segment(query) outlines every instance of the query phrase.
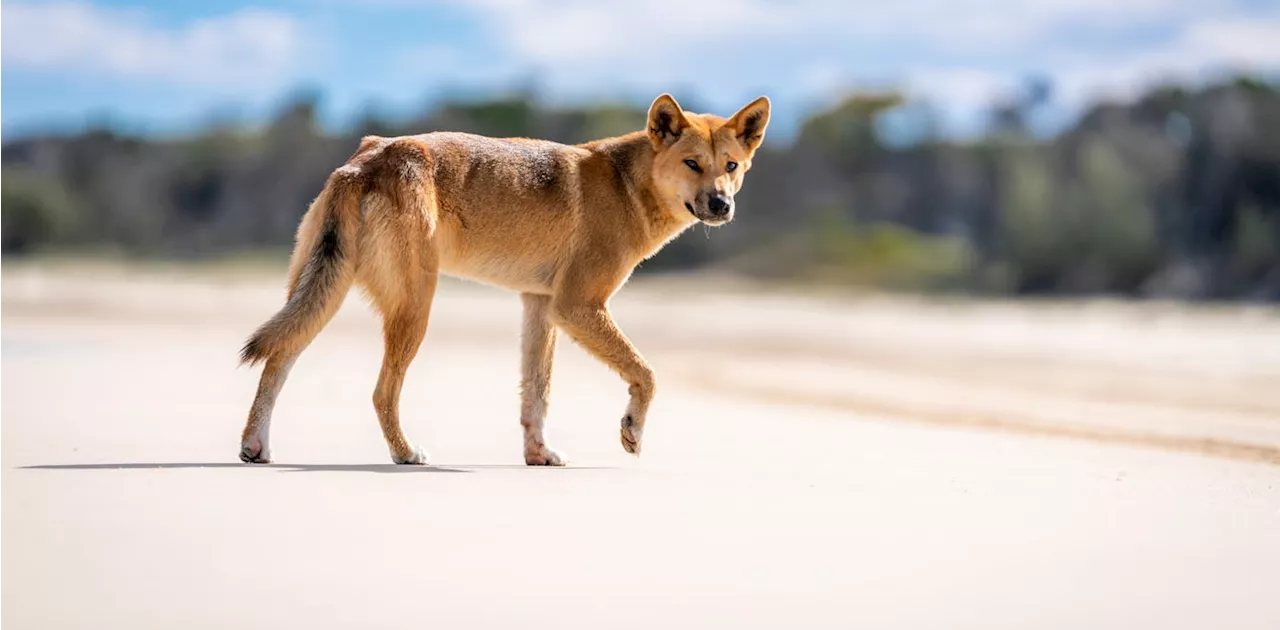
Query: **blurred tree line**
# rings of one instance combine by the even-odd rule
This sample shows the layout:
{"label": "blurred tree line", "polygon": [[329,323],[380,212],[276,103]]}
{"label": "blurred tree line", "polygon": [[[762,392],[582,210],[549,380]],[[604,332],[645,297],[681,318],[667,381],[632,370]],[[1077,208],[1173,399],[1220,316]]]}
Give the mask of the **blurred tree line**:
{"label": "blurred tree line", "polygon": [[[1048,139],[1031,134],[1028,122],[1048,88],[1034,83],[1025,94],[992,107],[990,131],[978,140],[960,142],[940,137],[930,109],[892,94],[857,94],[808,118],[791,143],[765,142],[738,203],[738,219],[727,228],[689,232],[641,268],[646,271],[713,267],[780,281],[831,283],[922,291],[953,291],[1004,294],[1112,294],[1200,299],[1280,299],[1280,94],[1274,85],[1243,78],[1192,90],[1170,85],[1152,90],[1127,104],[1097,103],[1069,128]],[[292,99],[265,128],[215,127],[183,140],[131,137],[101,128],[70,136],[24,138],[3,143],[3,253],[13,257],[43,250],[109,250],[142,256],[196,258],[267,249],[287,250],[301,215],[331,170],[347,158],[363,134],[393,135],[451,130],[576,142],[643,129],[644,109],[617,105],[552,109],[526,94],[480,101],[453,101],[400,123],[369,115],[341,136],[321,132],[314,97]]]}

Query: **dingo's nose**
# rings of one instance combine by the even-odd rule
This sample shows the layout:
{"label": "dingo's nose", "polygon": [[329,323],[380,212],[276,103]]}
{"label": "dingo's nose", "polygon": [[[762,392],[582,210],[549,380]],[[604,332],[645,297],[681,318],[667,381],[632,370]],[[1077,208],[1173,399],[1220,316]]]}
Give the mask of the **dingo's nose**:
{"label": "dingo's nose", "polygon": [[724,216],[728,214],[731,208],[731,204],[725,197],[718,195],[712,195],[708,201],[708,209],[714,216]]}

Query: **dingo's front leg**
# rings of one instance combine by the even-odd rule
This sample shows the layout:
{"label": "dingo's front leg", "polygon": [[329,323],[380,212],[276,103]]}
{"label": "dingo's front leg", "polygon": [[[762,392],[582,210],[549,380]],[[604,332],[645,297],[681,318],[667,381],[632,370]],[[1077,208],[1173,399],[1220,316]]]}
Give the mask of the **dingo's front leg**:
{"label": "dingo's front leg", "polygon": [[647,412],[655,392],[655,379],[653,371],[615,323],[605,305],[561,299],[557,299],[552,311],[553,320],[584,348],[619,374],[629,386],[630,402],[621,423],[620,439],[627,453],[639,455]]}
{"label": "dingo's front leg", "polygon": [[522,336],[521,424],[524,431],[524,457],[527,465],[563,466],[568,462],[565,456],[547,446],[544,435],[544,426],[547,413],[553,360],[556,341],[556,331],[549,319],[551,297],[526,293],[521,296],[524,307],[524,318]]}

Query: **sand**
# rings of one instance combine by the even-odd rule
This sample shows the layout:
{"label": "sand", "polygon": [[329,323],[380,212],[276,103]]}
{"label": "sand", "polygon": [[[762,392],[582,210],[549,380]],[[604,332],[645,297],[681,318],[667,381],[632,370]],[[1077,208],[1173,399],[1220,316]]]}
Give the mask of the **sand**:
{"label": "sand", "polygon": [[618,320],[658,371],[659,387],[640,459],[624,454],[616,436],[627,389],[612,373],[566,340],[557,356],[548,429],[550,442],[572,458],[566,469],[531,469],[521,465],[518,389],[519,299],[474,285],[443,283],[426,342],[406,381],[401,407],[406,433],[433,455],[432,467],[391,466],[369,402],[381,355],[378,323],[356,294],[298,363],[276,407],[272,466],[243,466],[235,456],[258,371],[235,366],[242,337],[280,305],[279,279],[259,276],[157,275],[6,269],[3,281],[3,625],[7,628],[512,628],[1277,628],[1280,622],[1280,316],[1265,308],[1186,309],[1174,305],[949,303],[879,297],[839,300],[716,289],[709,281],[637,281],[614,300]]}

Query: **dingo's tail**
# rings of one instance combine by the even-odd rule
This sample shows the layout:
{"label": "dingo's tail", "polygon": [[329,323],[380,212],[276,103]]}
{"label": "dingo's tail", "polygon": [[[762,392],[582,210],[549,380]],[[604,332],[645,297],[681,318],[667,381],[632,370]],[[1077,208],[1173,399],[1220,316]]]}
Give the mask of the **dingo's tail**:
{"label": "dingo's tail", "polygon": [[241,350],[241,363],[252,365],[276,356],[285,356],[301,352],[337,312],[353,282],[356,259],[356,237],[360,220],[360,205],[365,183],[358,170],[345,168],[333,172],[322,194],[302,223],[290,267],[290,285],[286,305],[251,335]]}

